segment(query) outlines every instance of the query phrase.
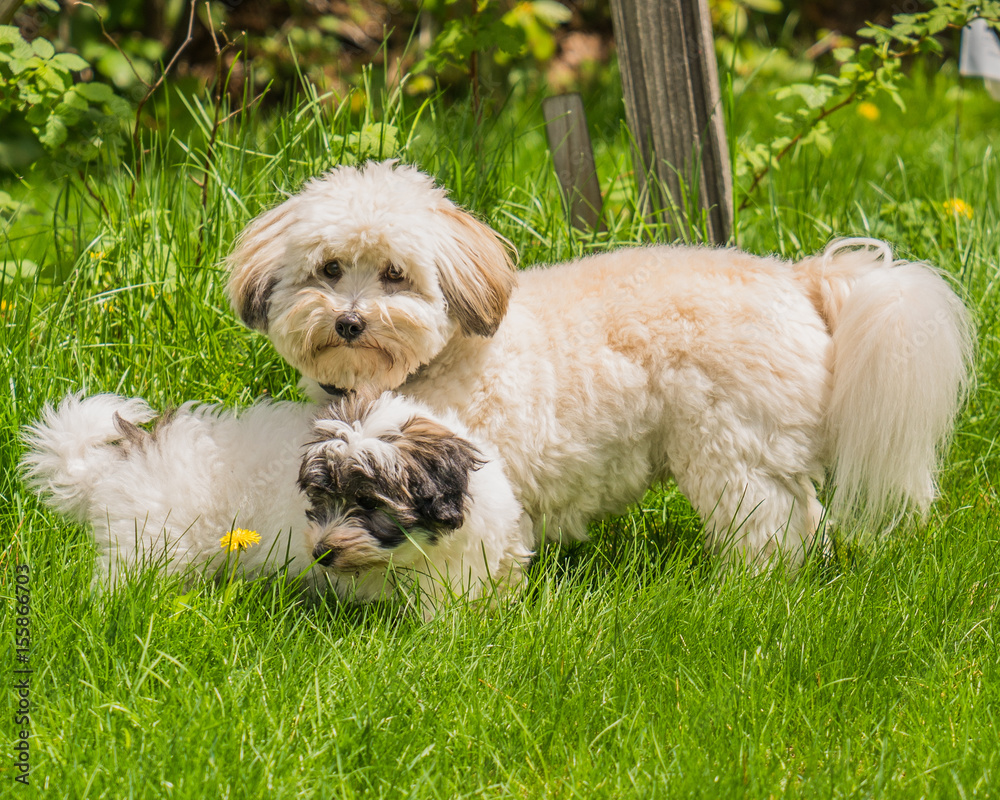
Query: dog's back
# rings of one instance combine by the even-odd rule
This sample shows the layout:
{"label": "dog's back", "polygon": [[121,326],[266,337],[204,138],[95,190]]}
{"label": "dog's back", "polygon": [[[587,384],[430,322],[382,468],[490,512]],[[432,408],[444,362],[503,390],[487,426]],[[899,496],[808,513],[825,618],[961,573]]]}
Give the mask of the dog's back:
{"label": "dog's back", "polygon": [[140,558],[165,556],[171,572],[207,562],[221,554],[220,538],[238,526],[259,531],[266,543],[242,555],[241,562],[248,571],[257,571],[271,561],[300,560],[299,571],[310,563],[298,546],[286,553],[291,527],[299,534],[305,525],[305,500],[295,486],[295,476],[313,408],[293,403],[259,403],[238,415],[217,406],[186,404],[160,418],[150,432],[138,427],[156,416],[144,401],[103,394],[85,399],[72,394],[56,408],[46,407],[39,422],[24,431],[28,449],[21,463],[28,483],[56,511],[78,522],[91,524],[100,555],[98,572],[113,575],[121,562],[134,563]]}

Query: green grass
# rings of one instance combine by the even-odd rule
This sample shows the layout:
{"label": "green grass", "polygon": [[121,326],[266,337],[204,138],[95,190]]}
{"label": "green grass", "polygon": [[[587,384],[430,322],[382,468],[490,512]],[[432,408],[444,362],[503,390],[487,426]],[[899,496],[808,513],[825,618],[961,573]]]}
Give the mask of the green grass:
{"label": "green grass", "polygon": [[[942,480],[943,493],[925,525],[908,524],[881,543],[842,548],[835,559],[812,563],[795,579],[722,573],[701,551],[699,523],[684,499],[670,486],[654,489],[629,515],[593,526],[593,543],[540,554],[523,597],[486,613],[460,607],[427,624],[391,606],[357,608],[301,599],[281,579],[188,589],[150,570],[103,597],[90,588],[94,553],[86,529],[67,525],[43,508],[18,479],[19,430],[46,403],[78,389],[138,394],[161,406],[191,398],[241,405],[263,395],[296,397],[295,378],[262,337],[241,328],[226,305],[221,260],[244,222],[308,176],[341,160],[364,121],[308,101],[283,114],[261,114],[224,130],[213,161],[206,205],[192,179],[202,177],[204,142],[196,123],[182,140],[155,134],[134,194],[128,169],[107,167],[86,176],[56,170],[4,188],[17,197],[33,196],[44,213],[19,215],[6,225],[0,261],[33,261],[35,277],[0,284],[0,597],[4,686],[0,691],[0,796],[93,797],[825,797],[990,797],[1000,789],[1000,717],[998,462],[998,254],[1000,250],[1000,160],[994,151],[996,106],[976,87],[966,92],[957,138],[954,78],[941,76],[907,92],[908,113],[885,107],[876,123],[845,111],[831,155],[803,152],[781,167],[739,219],[739,244],[753,251],[796,256],[819,249],[835,234],[868,234],[889,238],[903,255],[928,259],[956,277],[979,321],[978,389],[963,415]],[[567,232],[536,105],[514,99],[478,133],[466,112],[436,100],[421,110],[387,103],[403,157],[422,165],[517,244],[525,264],[640,241],[647,232],[629,214],[634,197],[617,105],[605,97],[590,103],[598,160],[612,218],[605,237],[577,237]],[[17,563],[31,566],[31,790],[12,783],[14,584]],[[735,100],[734,134],[757,141],[772,130],[773,99],[752,91]],[[971,220],[949,218],[940,204],[959,196],[975,210]],[[207,117],[192,104],[191,118],[205,127]]]}

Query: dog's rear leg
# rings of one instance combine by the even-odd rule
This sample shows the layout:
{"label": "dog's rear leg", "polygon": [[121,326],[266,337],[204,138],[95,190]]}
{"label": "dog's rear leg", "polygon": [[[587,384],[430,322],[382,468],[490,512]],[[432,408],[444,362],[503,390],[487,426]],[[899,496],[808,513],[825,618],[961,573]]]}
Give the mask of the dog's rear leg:
{"label": "dog's rear leg", "polygon": [[760,468],[735,468],[708,470],[703,462],[698,469],[675,475],[679,487],[698,511],[705,525],[706,548],[723,556],[727,561],[745,564],[748,569],[770,569],[781,563],[793,571],[801,566],[814,541],[823,517],[823,508],[817,499],[814,486],[808,476],[777,477]]}

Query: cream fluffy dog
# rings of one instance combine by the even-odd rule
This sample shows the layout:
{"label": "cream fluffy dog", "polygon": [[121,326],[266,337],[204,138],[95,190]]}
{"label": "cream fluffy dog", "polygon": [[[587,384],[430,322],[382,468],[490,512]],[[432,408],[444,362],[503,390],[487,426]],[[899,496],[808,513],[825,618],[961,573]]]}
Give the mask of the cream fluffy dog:
{"label": "cream fluffy dog", "polygon": [[835,242],[823,254],[795,264],[727,249],[658,246],[623,249],[556,266],[513,271],[509,242],[449,201],[445,192],[417,169],[388,162],[335,169],[248,225],[229,260],[231,301],[246,325],[266,333],[282,356],[333,397],[364,387],[397,390],[442,411],[452,408],[475,435],[496,445],[541,542],[542,537],[584,539],[588,522],[633,503],[654,482],[673,478],[704,519],[709,546],[760,564],[777,552],[796,565],[811,544],[824,516],[815,488],[830,475],[833,516],[866,528],[881,527],[911,507],[924,512],[934,497],[937,461],[969,379],[973,337],[967,311],[942,277],[927,265],[895,261],[886,244],[866,239]]}
{"label": "cream fluffy dog", "polygon": [[493,449],[484,443],[473,444],[455,418],[441,416],[413,401],[388,393],[335,404],[316,417],[316,407],[291,403],[260,403],[238,414],[213,406],[187,404],[161,418],[149,433],[140,426],[156,416],[144,401],[109,395],[65,398],[56,410],[46,406],[40,422],[25,431],[28,450],[22,462],[29,482],[59,513],[92,526],[99,552],[98,577],[113,580],[125,567],[161,562],[173,573],[228,571],[235,556],[222,551],[220,539],[235,528],[257,531],[262,541],[238,554],[238,565],[249,578],[285,568],[309,587],[332,586],[341,597],[365,601],[397,594],[413,597],[416,582],[425,615],[432,613],[450,594],[476,598],[491,584],[515,586],[529,557],[531,532]]}

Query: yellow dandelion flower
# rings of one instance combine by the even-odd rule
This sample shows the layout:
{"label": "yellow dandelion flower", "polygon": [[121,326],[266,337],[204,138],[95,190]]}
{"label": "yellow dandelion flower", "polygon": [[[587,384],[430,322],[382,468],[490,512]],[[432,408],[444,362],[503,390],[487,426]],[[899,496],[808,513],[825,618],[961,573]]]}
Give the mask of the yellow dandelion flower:
{"label": "yellow dandelion flower", "polygon": [[238,528],[229,532],[222,537],[220,541],[220,546],[229,551],[241,551],[245,550],[261,541],[261,537],[259,533],[246,529]]}
{"label": "yellow dandelion flower", "polygon": [[90,259],[99,261],[105,259],[106,255],[105,251],[96,251],[90,253]]}
{"label": "yellow dandelion flower", "polygon": [[951,198],[943,203],[943,210],[947,215],[956,217],[963,216],[967,219],[973,218],[973,210],[966,202],[959,198]]}
{"label": "yellow dandelion flower", "polygon": [[13,310],[15,306],[14,303],[9,303],[5,300],[0,302],[0,313],[5,313],[10,310]]}
{"label": "yellow dandelion flower", "polygon": [[869,121],[877,121],[880,117],[880,110],[874,103],[867,101],[863,101],[857,105],[857,113],[863,118]]}

